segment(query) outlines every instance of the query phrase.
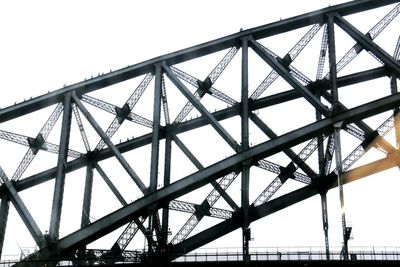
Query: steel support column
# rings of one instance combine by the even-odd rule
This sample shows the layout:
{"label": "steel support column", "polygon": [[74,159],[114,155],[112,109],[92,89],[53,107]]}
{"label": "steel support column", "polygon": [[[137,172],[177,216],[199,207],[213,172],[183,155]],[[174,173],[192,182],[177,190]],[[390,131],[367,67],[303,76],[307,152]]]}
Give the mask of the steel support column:
{"label": "steel support column", "polygon": [[[162,82],[161,84],[162,76],[162,69],[160,64],[155,64],[155,85],[154,92],[153,115],[152,143],[151,150],[150,183],[149,192],[153,192],[157,190],[158,174],[159,148],[159,135],[160,125],[161,103],[161,90]],[[148,230],[150,235],[154,235],[153,234],[155,227],[158,227],[157,223],[157,218],[155,213],[159,211],[149,208],[149,221]],[[148,246],[149,252],[152,252],[153,244],[149,243],[154,239],[151,238],[147,240],[149,242]],[[156,238],[160,240],[160,237]]]}
{"label": "steel support column", "polygon": [[63,106],[64,109],[63,114],[62,125],[60,141],[59,152],[56,177],[54,190],[52,207],[50,225],[49,232],[49,236],[51,241],[56,241],[59,236],[59,231],[63,198],[64,190],[65,177],[66,173],[65,172],[67,161],[68,154],[67,154],[69,143],[70,132],[72,111],[71,104],[71,93],[67,93],[64,95]]}
{"label": "steel support column", "polygon": [[[172,141],[171,136],[167,133],[165,141],[165,150],[164,171],[164,187],[168,186],[170,183],[171,165]],[[166,207],[163,208],[162,213],[162,241],[164,244],[168,244],[168,235],[169,231],[168,227],[169,223],[169,209],[167,204]]]}
{"label": "steel support column", "polygon": [[324,233],[324,237],[326,253],[326,259],[329,260],[330,260],[330,256],[329,239],[329,233],[328,214],[327,201],[326,192],[321,192],[320,195],[321,199],[322,215],[323,227]]}
{"label": "steel support column", "polygon": [[[241,82],[241,99],[242,105],[241,112],[241,147],[242,151],[248,150],[249,146],[249,111],[248,88],[248,38],[242,38],[242,66],[241,73],[242,77]],[[241,202],[243,215],[242,228],[242,239],[243,259],[246,263],[250,261],[249,248],[250,234],[249,207],[249,187],[250,165],[245,162],[242,167],[242,181]]]}
{"label": "steel support column", "polygon": [[[348,239],[346,234],[347,230],[345,215],[344,204],[344,197],[342,181],[342,166],[341,145],[340,134],[341,122],[334,124],[335,155],[336,163],[338,185],[341,209],[342,230],[343,236],[343,244],[342,253],[343,259],[348,260]],[[336,56],[335,44],[334,21],[334,17],[331,13],[328,16],[328,38],[329,60],[330,73],[332,94],[333,101],[332,102],[332,108],[334,115],[337,111],[338,113],[339,101],[337,81]]]}
{"label": "steel support column", "polygon": [[[397,107],[396,107],[393,112],[394,112],[395,116],[395,127],[394,125],[395,130],[396,144],[396,148],[399,149],[400,147],[400,122],[398,116],[396,116],[396,114],[398,114],[400,109]],[[390,83],[391,93],[394,94],[398,92],[397,79],[396,75],[394,75],[390,77]]]}
{"label": "steel support column", "polygon": [[[326,254],[326,259],[329,260],[330,258],[329,239],[328,232],[329,234],[328,213],[327,204],[326,191],[322,191],[324,192],[320,192],[321,202],[322,220],[324,233],[324,237]],[[318,140],[318,149],[319,173],[321,175],[325,175],[325,156],[324,151],[323,138],[322,134],[321,134],[317,136]],[[317,111],[316,112],[316,117],[317,121],[322,119],[321,113]],[[329,141],[328,140],[327,146],[329,145]]]}
{"label": "steel support column", "polygon": [[[328,232],[329,234],[328,213],[326,193],[326,191],[322,191],[324,192],[320,192],[321,201],[322,221],[323,225],[324,237],[326,256],[326,260],[330,260],[329,237]],[[328,156],[324,154],[324,146],[323,142],[324,140],[322,134],[317,135],[318,145],[318,150],[319,174],[321,175],[325,175],[325,164],[326,160],[325,157]],[[317,121],[322,119],[322,114],[318,111],[316,111],[316,117]],[[320,95],[318,94],[318,98],[320,99]],[[329,142],[328,140],[327,146],[329,146]]]}
{"label": "steel support column", "polygon": [[84,193],[83,204],[82,208],[81,223],[81,229],[89,224],[90,224],[90,217],[91,199],[92,195],[93,177],[93,167],[92,163],[91,163],[87,165],[86,171],[86,175]]}
{"label": "steel support column", "polygon": [[9,211],[9,204],[10,200],[8,196],[6,194],[5,196],[1,198],[0,209],[0,261],[2,257],[2,249],[3,247],[6,230],[7,223]]}

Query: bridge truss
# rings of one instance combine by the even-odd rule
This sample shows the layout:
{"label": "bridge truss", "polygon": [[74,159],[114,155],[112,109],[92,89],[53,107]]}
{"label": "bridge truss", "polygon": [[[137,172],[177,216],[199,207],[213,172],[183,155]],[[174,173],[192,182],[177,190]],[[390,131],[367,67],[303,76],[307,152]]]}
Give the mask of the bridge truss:
{"label": "bridge truss", "polygon": [[[3,141],[26,149],[15,170],[1,162],[0,253],[2,250],[11,202],[39,249],[27,258],[39,259],[85,255],[89,244],[117,230],[121,233],[107,253],[122,256],[135,235],[143,235],[148,245],[146,255],[165,255],[170,260],[192,251],[237,229],[242,229],[243,258],[248,261],[251,223],[313,196],[320,194],[326,249],[329,256],[327,191],[338,186],[342,208],[343,258],[348,258],[347,243],[352,232],[345,218],[343,185],[399,165],[400,128],[397,123],[400,99],[397,83],[400,73],[400,37],[391,43],[379,41],[379,35],[396,21],[400,8],[399,1],[360,0],[334,6],[247,30],[98,76],[0,110],[0,137]],[[70,180],[84,179],[80,216],[80,228],[60,237],[65,183]],[[53,186],[48,233],[43,233],[20,194],[51,181]],[[100,176],[121,206],[96,219],[91,216],[92,200],[95,174]],[[389,7],[389,11],[368,30],[352,21],[354,16]],[[25,118],[48,117],[39,130],[28,135],[9,130],[11,125],[23,124]],[[366,101],[355,104],[345,91],[357,86],[365,87]],[[266,177],[267,185],[254,196],[249,195],[255,173]],[[379,151],[379,159],[350,168],[370,150]],[[46,168],[38,173],[29,169],[45,153],[55,155],[52,159],[41,163]],[[196,233],[192,231],[206,217],[216,218],[217,223]],[[274,197],[289,179],[298,184],[298,189]],[[369,83],[377,80],[384,81],[387,88],[368,89]],[[190,214],[182,222],[169,215],[176,211]],[[388,133],[395,133],[395,145],[384,138]],[[169,236],[170,228],[179,224],[180,228],[173,236]],[[294,39],[290,48],[282,52],[288,42],[287,35]],[[234,185],[240,188],[240,195],[229,190]],[[121,187],[122,177],[129,177],[128,184]],[[208,56],[219,58],[219,62],[209,63]],[[349,40],[342,46],[337,35]],[[371,117],[379,119],[379,123],[369,123]],[[76,177],[79,170],[85,170],[81,178]]]}

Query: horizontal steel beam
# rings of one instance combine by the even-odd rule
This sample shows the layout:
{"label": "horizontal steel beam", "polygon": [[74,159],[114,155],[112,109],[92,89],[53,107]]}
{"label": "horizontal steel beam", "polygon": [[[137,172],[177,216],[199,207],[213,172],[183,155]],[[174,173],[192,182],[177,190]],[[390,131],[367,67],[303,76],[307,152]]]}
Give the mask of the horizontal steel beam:
{"label": "horizontal steel beam", "polygon": [[167,186],[147,195],[140,199],[98,220],[90,225],[67,236],[59,240],[58,245],[58,250],[63,250],[72,248],[87,244],[129,222],[134,217],[139,216],[147,211],[148,207],[154,205],[158,206],[192,191],[228,173],[239,169],[244,161],[252,160],[255,161],[274,154],[286,148],[291,147],[307,140],[319,134],[332,132],[334,123],[342,122],[345,125],[391,109],[400,104],[400,94],[397,93],[340,113],[330,118],[324,119],[308,125],[283,135],[275,139],[260,144],[223,160],[177,181]]}
{"label": "horizontal steel beam", "polygon": [[279,34],[318,23],[323,23],[326,19],[325,14],[329,13],[336,12],[342,16],[348,15],[364,11],[399,2],[398,0],[360,0],[329,7],[297,16],[275,22],[246,30],[201,44],[158,57],[106,74],[59,89],[47,94],[36,97],[32,99],[0,110],[0,123],[16,118],[49,106],[62,101],[64,94],[68,92],[75,92],[80,95],[131,79],[144,74],[154,72],[154,64],[165,61],[169,66],[210,54],[239,45],[240,45],[240,38],[251,35],[256,40]]}

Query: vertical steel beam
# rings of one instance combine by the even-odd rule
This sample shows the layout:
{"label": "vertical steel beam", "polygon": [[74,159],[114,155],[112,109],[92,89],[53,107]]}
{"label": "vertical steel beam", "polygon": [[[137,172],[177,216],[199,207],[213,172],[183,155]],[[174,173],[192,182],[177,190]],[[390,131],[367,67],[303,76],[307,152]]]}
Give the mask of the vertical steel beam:
{"label": "vertical steel beam", "polygon": [[[398,116],[395,115],[397,114],[398,114],[400,109],[397,107],[396,107],[393,112],[394,112],[395,116],[394,118],[395,122],[395,128],[396,146],[398,150],[400,147],[400,122]],[[398,92],[397,79],[396,75],[394,75],[390,77],[390,84],[391,92],[392,94],[396,94]]]}
{"label": "vertical steel beam", "polygon": [[[341,122],[334,124],[335,153],[336,166],[337,170],[337,176],[339,192],[341,211],[342,230],[343,238],[343,244],[342,253],[343,259],[348,260],[348,239],[346,221],[345,217],[344,196],[342,181],[342,168],[341,145],[340,134]],[[332,94],[333,99],[332,104],[333,113],[335,114],[338,110],[339,100],[337,82],[336,56],[335,45],[334,20],[334,15],[328,13],[328,38],[329,60],[330,74]]]}
{"label": "vertical steel beam", "polygon": [[9,204],[10,200],[8,196],[9,195],[5,195],[1,198],[0,209],[0,259],[1,261],[2,254],[2,250],[4,242],[5,235],[8,217],[9,211]]}
{"label": "vertical steel beam", "polygon": [[93,165],[94,164],[90,163],[87,165],[86,172],[86,176],[84,192],[81,221],[81,229],[89,224],[90,224],[90,217],[91,199],[92,195],[93,177]]}
{"label": "vertical steel beam", "polygon": [[155,191],[157,188],[158,169],[159,153],[159,135],[160,123],[161,101],[161,81],[162,77],[161,68],[161,64],[156,64],[155,67],[155,87],[154,94],[153,117],[152,141],[151,161],[150,178],[150,191]]}
{"label": "vertical steel beam", "polygon": [[[171,145],[172,139],[169,133],[167,131],[165,141],[165,150],[164,171],[164,187],[169,185],[170,183],[171,164],[171,160],[172,146]],[[163,209],[162,212],[162,239],[163,244],[168,244],[169,222],[169,209],[167,204]]]}
{"label": "vertical steel beam", "polygon": [[335,38],[334,29],[334,16],[332,15],[328,15],[327,27],[328,29],[328,40],[329,62],[329,66],[332,92],[332,96],[333,100],[332,103],[332,107],[335,113],[337,111],[338,103],[338,94],[337,79],[336,58]]}
{"label": "vertical steel beam", "polygon": [[[326,254],[326,260],[330,260],[329,238],[328,234],[329,230],[328,217],[327,200],[326,195],[327,191],[322,191],[324,192],[320,192],[321,202],[322,220],[324,233],[324,237]],[[323,142],[324,140],[322,134],[317,135],[318,145],[318,152],[319,174],[321,175],[325,175],[325,161],[324,146]],[[317,121],[322,119],[322,114],[318,111],[316,111],[316,117]],[[317,94],[318,100],[321,97],[319,93]]]}
{"label": "vertical steel beam", "polygon": [[326,252],[326,259],[329,260],[330,260],[330,256],[329,239],[329,233],[328,214],[327,201],[326,192],[321,192],[320,194],[321,198],[322,214],[323,228],[324,232],[324,236]]}
{"label": "vertical steel beam", "polygon": [[[161,106],[162,77],[161,66],[160,64],[155,64],[155,85],[154,92],[153,115],[152,143],[151,153],[150,180],[149,192],[153,192],[157,190],[158,174],[159,152],[159,137]],[[149,208],[149,234],[153,234],[157,222],[155,213],[159,211]],[[149,239],[149,253],[154,245],[150,243],[153,240],[152,238]]]}
{"label": "vertical steel beam", "polygon": [[[248,89],[248,39],[242,37],[242,64],[241,97],[242,106],[241,111],[241,146],[242,150],[247,150],[249,147],[249,112]],[[241,203],[243,212],[242,233],[243,260],[246,262],[250,262],[249,248],[250,234],[249,207],[249,188],[250,164],[243,164],[242,169],[242,182]]]}
{"label": "vertical steel beam", "polygon": [[63,103],[64,108],[60,141],[57,168],[53,198],[51,217],[50,224],[49,232],[49,236],[51,241],[56,241],[59,236],[59,231],[63,198],[65,178],[65,171],[67,162],[70,131],[72,110],[71,105],[71,93],[65,93]]}

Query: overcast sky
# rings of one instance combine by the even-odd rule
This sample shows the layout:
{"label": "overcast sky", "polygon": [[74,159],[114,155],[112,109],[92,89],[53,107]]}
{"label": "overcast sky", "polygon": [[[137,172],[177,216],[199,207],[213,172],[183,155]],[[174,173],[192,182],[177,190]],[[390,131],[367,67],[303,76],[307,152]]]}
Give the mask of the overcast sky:
{"label": "overcast sky", "polygon": [[[222,0],[185,1],[181,0],[163,1],[77,1],[0,1],[0,88],[2,94],[0,101],[1,108],[60,88],[110,70],[114,70],[158,56],[237,32],[242,28],[246,29],[347,1],[322,0],[300,1],[289,0],[271,1],[254,0],[250,1]],[[255,239],[252,246],[302,245],[309,237],[312,241],[305,244],[323,246],[323,237],[319,198],[315,198],[309,203],[317,209],[311,215],[304,209],[286,216],[271,216],[268,225],[254,224]],[[380,237],[378,232],[385,228],[380,220],[376,221],[373,217],[382,207],[374,202],[371,198],[383,199],[383,204],[394,199],[385,200],[395,191],[379,196],[370,191],[361,201],[371,201],[365,206],[355,201],[354,205],[358,210],[353,215],[360,229],[354,240],[355,245],[396,245],[400,235],[397,229],[395,233],[386,233],[385,237]],[[332,245],[339,246],[341,241],[339,211],[332,214],[331,229]],[[6,241],[3,251],[9,254],[19,253],[16,243],[28,247],[32,246],[32,241],[18,240]],[[399,217],[390,217],[387,223],[391,232],[399,222]],[[333,191],[330,203],[332,207],[339,208],[338,193]],[[360,225],[369,220],[374,221],[375,225],[371,224],[364,228]],[[276,227],[285,227],[289,229],[280,230],[280,234],[276,235]],[[312,223],[300,219],[308,216],[312,219]],[[318,228],[310,238],[309,230],[313,228]],[[269,235],[274,235],[272,243],[267,241]],[[295,226],[295,221],[299,219],[299,226]],[[372,239],[367,238],[370,232]],[[303,226],[308,230],[302,231]],[[0,165],[7,165],[1,161]],[[393,206],[389,210],[396,210]]]}

